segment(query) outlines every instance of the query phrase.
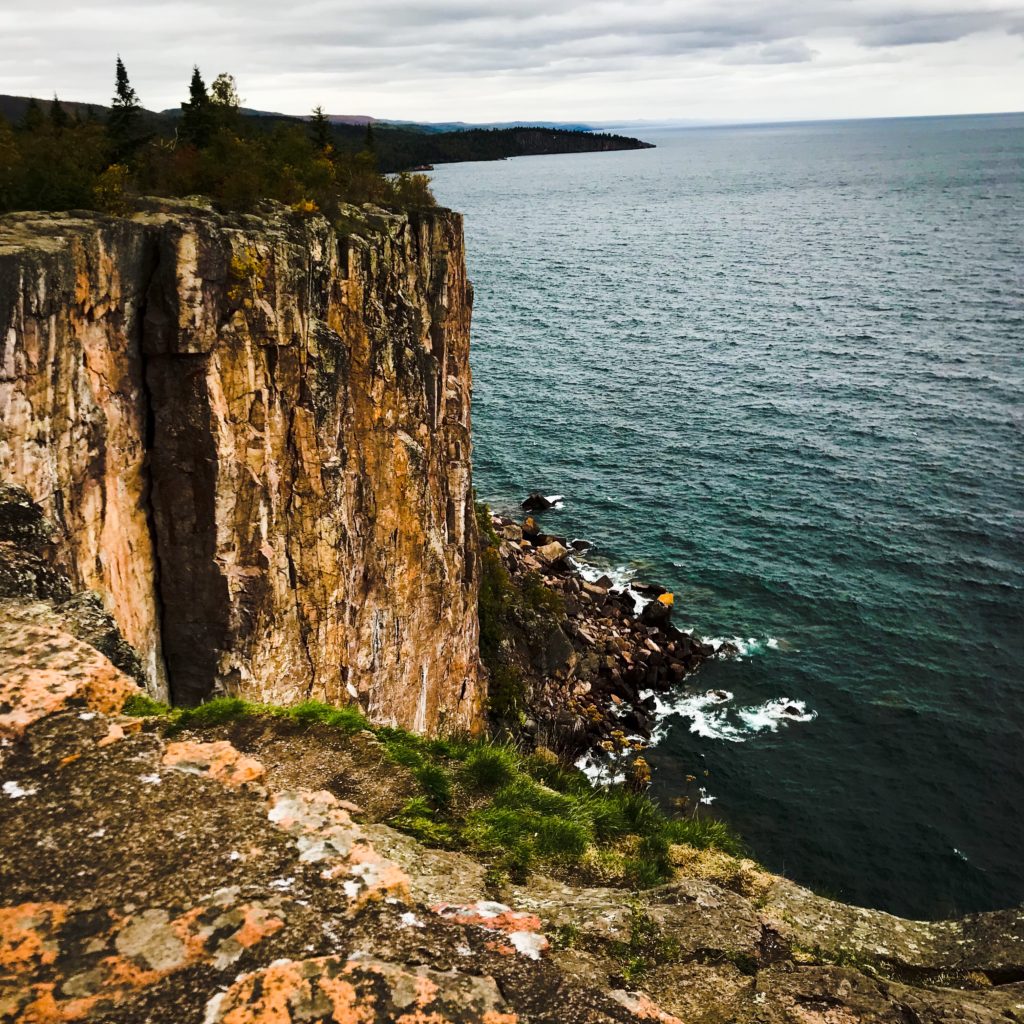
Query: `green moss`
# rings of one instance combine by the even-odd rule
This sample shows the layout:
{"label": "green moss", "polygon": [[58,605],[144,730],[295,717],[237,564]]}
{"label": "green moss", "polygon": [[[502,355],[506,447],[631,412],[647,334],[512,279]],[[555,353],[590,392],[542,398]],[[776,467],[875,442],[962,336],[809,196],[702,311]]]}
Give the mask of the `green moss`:
{"label": "green moss", "polygon": [[337,707],[317,701],[308,700],[287,709],[287,715],[299,723],[308,725],[319,724],[339,729],[345,732],[356,732],[369,728],[368,721],[359,709],[353,705]]}
{"label": "green moss", "polygon": [[129,697],[122,709],[123,714],[135,717],[151,717],[167,715],[171,712],[170,706],[156,701],[145,695],[140,694]]}
{"label": "green moss", "polygon": [[557,925],[552,931],[548,932],[550,943],[555,950],[565,950],[575,948],[579,940],[579,928],[574,924]]}
{"label": "green moss", "polygon": [[476,522],[482,543],[486,546],[497,547],[500,541],[491,521],[491,513],[489,508],[484,502],[474,501],[474,510]]}
{"label": "green moss", "polygon": [[468,786],[474,789],[493,790],[510,783],[517,773],[521,771],[521,758],[513,748],[503,745],[483,744],[472,750],[466,758],[463,768],[463,776]]}
{"label": "green moss", "polygon": [[545,637],[558,628],[565,617],[564,600],[544,585],[540,575],[532,571],[519,580],[513,579],[503,562],[499,550],[500,541],[492,526],[490,510],[478,501],[475,506],[477,523],[482,544],[480,588],[478,600],[481,660],[488,671],[488,708],[497,721],[516,721],[521,717],[527,702],[527,682],[522,664],[530,659],[516,654],[516,644],[545,646]]}
{"label": "green moss", "polygon": [[455,834],[448,824],[436,820],[434,809],[424,797],[416,797],[406,802],[399,814],[392,818],[390,824],[428,845],[447,848],[454,845]]}
{"label": "green moss", "polygon": [[719,820],[692,818],[678,818],[668,822],[666,829],[666,838],[672,843],[684,843],[700,849],[715,848],[736,857],[746,857],[749,852],[745,844],[727,824]]}

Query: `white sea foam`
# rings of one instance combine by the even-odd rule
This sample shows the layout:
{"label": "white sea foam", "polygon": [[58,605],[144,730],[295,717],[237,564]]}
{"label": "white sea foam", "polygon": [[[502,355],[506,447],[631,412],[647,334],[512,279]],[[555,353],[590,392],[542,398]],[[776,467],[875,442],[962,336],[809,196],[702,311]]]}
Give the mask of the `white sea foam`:
{"label": "white sea foam", "polygon": [[590,782],[595,785],[602,786],[614,785],[624,782],[626,777],[619,769],[612,758],[604,759],[592,753],[584,755],[575,762],[575,767],[584,773]]}
{"label": "white sea foam", "polygon": [[564,495],[551,495],[549,496],[544,496],[546,501],[550,503],[553,508],[559,509],[564,507]]}
{"label": "white sea foam", "polygon": [[804,701],[782,698],[775,698],[753,706],[733,706],[734,695],[728,691],[718,689],[699,694],[661,695],[652,691],[642,693],[643,699],[653,695],[658,722],[650,741],[655,745],[663,739],[668,730],[668,717],[677,716],[690,720],[690,731],[705,738],[742,742],[765,731],[776,732],[782,724],[810,722],[817,717],[817,712],[808,709]]}
{"label": "white sea foam", "polygon": [[709,644],[715,649],[716,653],[741,659],[763,653],[768,649],[777,650],[782,649],[783,642],[774,637],[768,637],[761,639],[755,637],[745,638],[737,636],[730,637],[708,637],[702,638],[704,642]]}
{"label": "white sea foam", "polygon": [[600,566],[589,563],[576,556],[570,555],[570,561],[575,571],[586,581],[593,583],[605,576],[612,581],[612,588],[624,592],[632,598],[635,614],[639,613],[651,600],[632,589],[631,584],[634,578],[634,572],[625,566]]}

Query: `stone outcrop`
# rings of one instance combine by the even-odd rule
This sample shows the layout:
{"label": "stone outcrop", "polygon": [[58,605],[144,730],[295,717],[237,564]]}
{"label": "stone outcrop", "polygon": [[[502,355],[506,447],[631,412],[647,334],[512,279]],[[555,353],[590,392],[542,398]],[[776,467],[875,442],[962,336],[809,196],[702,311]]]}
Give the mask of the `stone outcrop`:
{"label": "stone outcrop", "polygon": [[340,704],[356,698],[371,719],[429,732],[477,726],[480,713],[477,672],[477,545],[471,500],[469,330],[471,290],[466,278],[460,217],[447,211],[401,216],[350,208],[341,234],[320,218],[300,219],[270,204],[257,216],[228,217],[182,202],[156,202],[126,221],[83,215],[15,214],[0,219],[0,476],[26,488],[52,522],[55,556],[74,589],[96,591],[139,657],[150,693],[186,704],[223,692],[286,704],[309,696]]}

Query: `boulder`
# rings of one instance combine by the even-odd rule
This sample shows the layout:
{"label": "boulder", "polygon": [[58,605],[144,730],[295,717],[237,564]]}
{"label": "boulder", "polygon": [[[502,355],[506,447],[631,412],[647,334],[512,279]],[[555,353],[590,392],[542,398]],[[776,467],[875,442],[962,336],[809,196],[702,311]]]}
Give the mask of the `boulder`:
{"label": "boulder", "polygon": [[545,511],[553,507],[555,503],[551,501],[539,492],[533,492],[521,503],[521,507],[525,510],[533,512],[538,511]]}
{"label": "boulder", "polygon": [[535,554],[541,561],[550,566],[563,560],[568,552],[566,547],[557,541],[553,541],[537,548]]}
{"label": "boulder", "polygon": [[672,607],[660,601],[654,600],[645,605],[641,614],[641,620],[645,625],[654,626],[659,626],[670,622],[672,611]]}

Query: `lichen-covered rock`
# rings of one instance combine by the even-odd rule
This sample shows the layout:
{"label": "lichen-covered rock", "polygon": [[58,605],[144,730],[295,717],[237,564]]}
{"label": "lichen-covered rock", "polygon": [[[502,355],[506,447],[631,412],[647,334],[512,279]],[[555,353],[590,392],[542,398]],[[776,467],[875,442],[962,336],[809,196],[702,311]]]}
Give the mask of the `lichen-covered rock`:
{"label": "lichen-covered rock", "polygon": [[129,220],[20,213],[0,219],[0,474],[28,490],[52,520],[60,564],[75,587],[97,590],[141,662],[151,693],[188,703],[222,691],[282,703],[310,697],[341,703],[357,698],[371,718],[423,731],[474,729],[480,720],[477,668],[477,560],[470,471],[469,287],[465,275],[461,219],[448,211],[402,216],[351,209],[344,238],[319,217],[301,221],[270,205],[261,216],[226,217],[180,202],[165,202]]}
{"label": "lichen-covered rock", "polygon": [[87,713],[101,712],[112,713],[121,709],[127,698],[138,691],[136,683],[113,666],[103,655],[64,631],[52,621],[20,621],[12,609],[4,609],[0,605],[0,738],[10,740],[19,738],[31,724],[60,710],[76,707]]}
{"label": "lichen-covered rock", "polygon": [[518,1024],[518,1015],[509,1012],[493,978],[475,977],[455,972],[440,972],[421,967],[408,968],[364,956],[356,958],[327,957],[303,961],[282,961],[240,979],[225,993],[212,998],[205,1019],[212,1024],[286,1024],[301,1022],[329,1024],[371,1024],[387,1022],[410,1024]]}

